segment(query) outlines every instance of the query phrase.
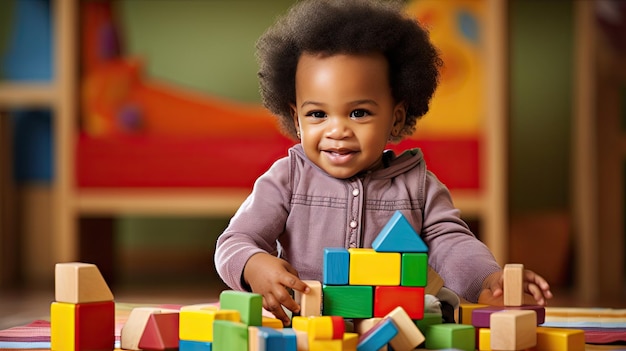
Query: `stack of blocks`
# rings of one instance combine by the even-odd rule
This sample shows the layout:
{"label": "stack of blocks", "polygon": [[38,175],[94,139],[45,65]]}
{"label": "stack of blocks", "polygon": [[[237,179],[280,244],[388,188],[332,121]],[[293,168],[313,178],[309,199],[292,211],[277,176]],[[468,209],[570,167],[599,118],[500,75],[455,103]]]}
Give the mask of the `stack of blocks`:
{"label": "stack of blocks", "polygon": [[541,327],[545,320],[545,307],[533,305],[524,305],[523,300],[523,278],[524,266],[520,264],[506,264],[504,270],[504,307],[473,304],[461,304],[459,315],[460,323],[473,325],[477,331],[477,348],[482,351],[496,350],[507,351],[527,350],[540,351],[550,351],[554,350],[567,351],[585,351],[584,331],[572,329],[552,328]]}
{"label": "stack of blocks", "polygon": [[64,351],[105,350],[113,350],[115,339],[114,335],[115,321],[115,307],[111,291],[96,266],[92,264],[75,262],[71,263],[60,263],[55,266],[55,301],[51,305],[51,350]]}

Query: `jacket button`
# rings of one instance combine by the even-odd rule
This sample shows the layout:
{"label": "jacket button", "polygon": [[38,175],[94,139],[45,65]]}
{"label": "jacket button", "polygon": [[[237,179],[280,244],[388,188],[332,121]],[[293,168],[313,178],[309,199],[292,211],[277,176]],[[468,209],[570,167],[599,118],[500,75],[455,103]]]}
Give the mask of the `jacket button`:
{"label": "jacket button", "polygon": [[354,196],[358,196],[360,192],[359,189],[353,189],[352,194]]}
{"label": "jacket button", "polygon": [[352,227],[353,229],[357,227],[357,222],[354,220],[352,220],[349,225],[350,225],[351,229]]}

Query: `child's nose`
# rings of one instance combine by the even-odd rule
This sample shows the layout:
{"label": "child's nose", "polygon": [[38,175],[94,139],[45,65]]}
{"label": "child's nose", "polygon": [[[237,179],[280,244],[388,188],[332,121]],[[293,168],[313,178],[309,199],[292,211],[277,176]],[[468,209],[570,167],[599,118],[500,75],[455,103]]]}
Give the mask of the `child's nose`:
{"label": "child's nose", "polygon": [[345,118],[337,117],[330,117],[328,120],[329,123],[327,125],[328,127],[326,131],[326,137],[333,139],[342,139],[351,136],[352,132],[351,128],[349,126],[349,122]]}

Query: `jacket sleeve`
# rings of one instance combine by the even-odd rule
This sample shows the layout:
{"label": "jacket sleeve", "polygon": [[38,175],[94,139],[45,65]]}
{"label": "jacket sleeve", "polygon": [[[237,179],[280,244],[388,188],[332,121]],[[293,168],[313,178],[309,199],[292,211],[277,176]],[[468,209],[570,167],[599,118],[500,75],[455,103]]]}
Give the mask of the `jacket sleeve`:
{"label": "jacket sleeve", "polygon": [[468,301],[476,303],[481,292],[484,279],[489,275],[501,269],[487,246],[477,239],[460,216],[460,211],[454,207],[449,191],[432,173],[428,172],[425,187],[425,203],[423,217],[422,236],[429,248],[429,263],[443,278],[446,286]]}
{"label": "jacket sleeve", "polygon": [[276,238],[284,231],[290,198],[289,169],[289,158],[279,160],[264,174],[256,180],[252,192],[242,204],[230,221],[226,229],[218,238],[214,258],[216,269],[223,281],[232,289],[244,291],[249,289],[243,282],[243,269],[249,258],[256,253],[264,252],[276,255],[278,250]]}

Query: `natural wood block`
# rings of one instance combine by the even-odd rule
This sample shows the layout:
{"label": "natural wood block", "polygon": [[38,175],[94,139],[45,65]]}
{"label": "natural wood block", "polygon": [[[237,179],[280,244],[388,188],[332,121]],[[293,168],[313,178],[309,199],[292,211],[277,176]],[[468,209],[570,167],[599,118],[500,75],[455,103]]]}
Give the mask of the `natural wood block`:
{"label": "natural wood block", "polygon": [[327,315],[340,316],[346,318],[371,318],[373,315],[373,290],[372,286],[329,286],[323,285],[323,315]]}
{"label": "natural wood block", "polygon": [[444,285],[445,283],[441,276],[435,271],[432,267],[428,266],[427,279],[427,284],[425,290],[425,294],[436,296]]}
{"label": "natural wood block", "polygon": [[233,310],[239,311],[241,319],[241,322],[249,326],[262,326],[262,295],[254,293],[230,290],[225,290],[220,293],[220,309]]}
{"label": "natural wood block", "polygon": [[349,248],[350,257],[349,280],[349,285],[392,286],[400,285],[401,267],[401,258],[400,253],[394,252],[377,252],[373,249],[361,248]]}
{"label": "natural wood block", "polygon": [[506,310],[492,313],[490,318],[491,332],[491,349],[496,350],[521,350],[535,346],[537,342],[537,337],[536,312],[531,310]]}
{"label": "natural wood block", "polygon": [[386,316],[391,319],[398,330],[398,334],[391,340],[390,344],[394,351],[406,351],[413,350],[425,340],[423,335],[402,307],[397,307]]}
{"label": "natural wood block", "polygon": [[298,291],[294,291],[294,298],[296,302],[300,305],[300,316],[320,316],[322,307],[322,285],[319,281],[309,280],[302,281],[307,284],[310,289],[310,293],[304,294]]}
{"label": "natural wood block", "polygon": [[61,351],[106,350],[113,350],[115,338],[115,306],[113,301],[100,302],[76,304],[61,302],[53,302],[51,305],[51,328],[50,332],[51,338],[51,349]]}
{"label": "natural wood block", "polygon": [[424,314],[424,287],[390,286],[377,286],[374,290],[374,317],[383,317],[389,313],[398,306],[402,307],[412,320],[416,320],[421,319]]}
{"label": "natural wood block", "polygon": [[96,265],[87,263],[75,262],[69,263],[57,263],[55,266],[55,298],[56,302],[75,303],[73,304],[96,302],[113,301],[113,295],[107,284],[101,274]]}
{"label": "natural wood block", "polygon": [[524,266],[521,264],[506,264],[503,271],[504,289],[504,306],[522,306],[524,298],[523,289],[523,278]]}

